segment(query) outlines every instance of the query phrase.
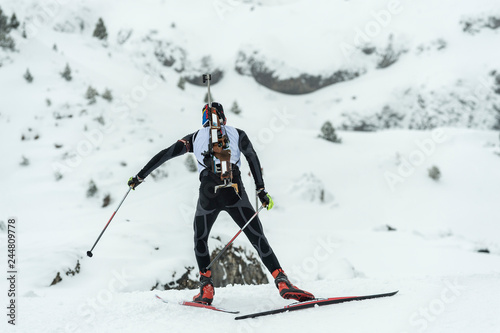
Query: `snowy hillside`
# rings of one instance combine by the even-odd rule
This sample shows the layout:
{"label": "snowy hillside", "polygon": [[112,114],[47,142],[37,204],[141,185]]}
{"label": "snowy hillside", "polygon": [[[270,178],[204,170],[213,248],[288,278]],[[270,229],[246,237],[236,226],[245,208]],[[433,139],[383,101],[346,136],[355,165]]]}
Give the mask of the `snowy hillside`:
{"label": "snowy hillside", "polygon": [[[500,61],[500,8],[497,1],[358,1],[324,0],[106,1],[50,2],[2,0],[0,4],[0,173],[6,183],[0,195],[1,292],[2,332],[230,332],[300,332],[306,329],[351,332],[500,332],[500,283]],[[199,186],[198,176],[186,167],[190,155],[169,161],[152,174],[136,191],[131,191],[89,259],[86,254],[127,191],[127,179],[135,174],[158,152],[200,127],[206,89],[201,82],[202,73],[213,73],[212,96],[225,107],[228,123],[247,132],[261,160],[267,189],[274,199],[275,209],[260,213],[266,234],[290,280],[319,297],[359,295],[400,290],[396,297],[343,304],[235,322],[234,315],[178,306],[176,302],[191,299],[196,290],[162,290],[190,269],[189,278],[196,279],[192,224]],[[283,306],[291,302],[282,299],[272,283],[261,285],[235,285],[216,289],[214,304],[244,314]],[[7,323],[9,309],[8,227],[10,218],[16,218],[17,296],[16,326]],[[228,214],[221,214],[211,233],[210,248],[226,244],[238,230]],[[332,123],[342,143],[320,139],[326,121]],[[241,169],[249,196],[253,196],[254,184],[245,161]],[[243,234],[234,242],[250,254],[256,254]],[[154,298],[155,292],[172,303],[164,304]],[[105,28],[95,29],[101,18]]]}

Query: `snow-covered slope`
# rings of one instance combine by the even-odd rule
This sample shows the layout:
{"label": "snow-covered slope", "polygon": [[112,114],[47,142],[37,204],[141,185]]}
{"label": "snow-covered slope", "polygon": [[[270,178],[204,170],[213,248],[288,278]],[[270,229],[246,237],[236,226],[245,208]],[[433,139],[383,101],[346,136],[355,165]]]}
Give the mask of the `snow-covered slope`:
{"label": "snow-covered slope", "polygon": [[[500,16],[496,1],[457,2],[451,1],[262,1],[82,1],[73,3],[4,0],[0,7],[9,18],[14,12],[22,25],[8,33],[17,45],[15,51],[0,48],[0,129],[3,189],[0,195],[1,270],[7,273],[6,219],[17,217],[18,313],[16,328],[2,320],[2,330],[23,332],[181,332],[208,331],[267,332],[318,329],[351,332],[499,332],[497,314],[500,271],[500,210],[500,143],[495,109],[498,105],[498,29],[489,27],[485,20]],[[157,283],[165,284],[195,265],[192,241],[192,223],[199,178],[185,168],[185,156],[168,162],[127,198],[94,251],[93,259],[84,257],[127,190],[126,182],[156,153],[198,128],[206,88],[188,83],[180,90],[179,79],[198,75],[205,70],[222,70],[223,78],[211,88],[214,98],[225,106],[229,124],[247,131],[260,157],[267,188],[276,204],[274,209],[261,215],[265,231],[282,265],[294,283],[320,297],[372,293],[401,290],[394,298],[352,303],[238,322],[230,315],[180,307],[174,302],[191,298],[195,291],[151,291]],[[217,289],[214,304],[246,313],[287,305],[272,285],[233,286]],[[277,82],[306,75],[326,77],[337,70],[359,70],[360,76],[302,95],[283,94],[260,84],[252,71],[271,69]],[[343,143],[337,144],[317,138],[325,121],[347,129],[363,120],[389,130],[370,132],[337,131]],[[226,243],[238,230],[227,214],[222,214],[212,230],[211,247]],[[100,17],[109,32],[107,42],[91,36]],[[377,68],[389,47],[399,56],[389,67]],[[427,175],[432,166],[438,167],[442,176],[437,182]],[[85,97],[90,85],[99,93],[94,104]],[[7,279],[0,280],[2,303],[6,303]],[[71,67],[72,81],[66,81],[61,75],[67,63]],[[173,303],[166,305],[153,298],[156,292]],[[253,251],[243,236],[234,243]],[[98,189],[94,196],[87,195],[91,180]],[[254,190],[252,178],[245,177],[247,191]],[[388,125],[383,124],[394,115],[405,117]],[[234,101],[242,109],[239,115],[230,110]],[[28,68],[34,79],[30,84],[23,77]],[[111,102],[101,97],[108,88],[112,94]],[[106,207],[100,207],[108,193],[112,202]],[[50,287],[58,272],[63,280]],[[176,60],[166,67],[160,60]],[[254,64],[241,55],[252,55]],[[243,162],[243,175],[250,170]]]}

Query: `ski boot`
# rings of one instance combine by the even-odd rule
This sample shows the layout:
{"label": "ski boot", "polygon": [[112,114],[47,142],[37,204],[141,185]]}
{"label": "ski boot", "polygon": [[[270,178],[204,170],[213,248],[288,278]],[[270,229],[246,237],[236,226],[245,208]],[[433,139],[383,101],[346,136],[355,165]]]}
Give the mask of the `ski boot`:
{"label": "ski boot", "polygon": [[292,299],[296,300],[300,302],[311,300],[315,298],[314,295],[306,291],[297,288],[296,286],[292,285],[288,278],[282,269],[277,269],[271,274],[275,279],[276,286],[279,290],[281,296],[286,299]]}
{"label": "ski boot", "polygon": [[215,292],[213,284],[211,277],[211,271],[209,270],[204,273],[200,272],[200,293],[193,297],[193,302],[209,305],[212,303]]}

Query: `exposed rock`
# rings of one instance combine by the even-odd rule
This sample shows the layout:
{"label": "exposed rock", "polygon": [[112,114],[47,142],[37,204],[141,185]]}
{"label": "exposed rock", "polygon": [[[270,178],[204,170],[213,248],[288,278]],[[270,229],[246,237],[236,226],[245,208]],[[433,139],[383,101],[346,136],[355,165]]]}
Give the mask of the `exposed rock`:
{"label": "exposed rock", "polygon": [[383,106],[381,111],[377,112],[372,111],[362,115],[355,111],[342,113],[341,130],[372,131],[386,129],[401,128],[419,130],[429,130],[439,127],[453,127],[491,129],[500,129],[500,95],[494,91],[498,87],[495,74],[484,77],[477,81],[456,80],[455,84],[435,90],[423,86],[416,88],[402,88],[400,92],[395,93],[393,99]]}
{"label": "exposed rock", "polygon": [[326,77],[318,75],[301,74],[300,76],[281,80],[275,76],[273,71],[266,68],[262,71],[254,68],[252,70],[252,75],[257,82],[272,90],[287,94],[296,95],[310,93],[330,85],[337,83],[354,79],[361,74],[357,72],[351,72],[344,70],[339,70],[331,75]]}
{"label": "exposed rock", "polygon": [[488,28],[494,30],[500,28],[500,17],[491,15],[484,15],[482,16],[470,17],[462,20],[460,23],[464,32],[473,35],[479,33],[482,29]]}
{"label": "exposed rock", "polygon": [[211,74],[211,80],[210,82],[212,85],[218,83],[222,79],[224,74],[223,70],[215,65],[213,60],[211,56],[205,56],[197,63],[189,63],[188,68],[183,76],[186,81],[194,85],[200,86],[204,86],[207,84],[203,82],[202,75],[207,73]]}
{"label": "exposed rock", "polygon": [[62,279],[60,275],[60,272],[57,272],[57,273],[56,277],[55,277],[50,285],[51,286],[56,284],[62,281]]}
{"label": "exposed rock", "polygon": [[205,86],[206,84],[207,83],[203,83],[202,75],[208,73],[212,74],[211,75],[211,79],[210,84],[213,85],[217,83],[223,78],[224,74],[223,70],[217,69],[209,69],[208,68],[204,69],[193,70],[190,72],[194,72],[194,73],[187,75],[183,77],[186,81],[194,85],[199,86]]}
{"label": "exposed rock", "polygon": [[361,70],[352,70],[340,69],[330,74],[317,75],[313,75],[306,73],[302,73],[293,77],[283,79],[278,76],[275,70],[268,67],[265,62],[264,57],[255,52],[250,54],[240,51],[236,62],[235,69],[239,74],[251,76],[260,84],[274,91],[294,95],[310,93],[330,85],[337,83],[354,79],[365,72]]}
{"label": "exposed rock", "polygon": [[342,116],[345,120],[341,127],[343,130],[364,131],[374,131],[378,129],[403,128],[403,120],[405,119],[405,115],[399,113],[393,110],[390,106],[387,105],[383,107],[382,112],[371,115],[363,117],[356,113],[356,112],[348,114],[342,114]]}
{"label": "exposed rock", "polygon": [[378,58],[376,67],[379,69],[383,69],[388,67],[392,65],[398,61],[402,54],[409,52],[400,46],[396,45],[395,44],[393,35],[390,35],[388,43],[385,49],[377,50],[376,53]]}
{"label": "exposed rock", "polygon": [[171,43],[157,40],[153,42],[155,43],[154,53],[158,61],[164,66],[169,67],[173,67],[174,71],[181,72],[185,70],[186,64],[186,51],[182,48]]}
{"label": "exposed rock", "polygon": [[197,62],[188,60],[186,51],[182,48],[173,44],[174,43],[153,39],[150,35],[145,39],[154,42],[154,54],[158,61],[164,66],[173,68],[177,72],[182,73],[182,79],[194,85],[200,86],[204,86],[205,84],[202,79],[202,74],[211,73],[211,85],[218,83],[223,77],[223,70],[214,65],[212,57],[208,55],[203,57]]}
{"label": "exposed rock", "polygon": [[290,193],[294,193],[295,196],[305,201],[312,202],[320,203],[321,204],[334,202],[334,196],[326,187],[322,180],[318,178],[312,173],[305,173],[295,180],[295,181],[290,187]]}
{"label": "exposed rock", "polygon": [[[80,264],[78,259],[74,269],[68,268],[69,269],[65,272],[66,276],[73,276],[79,273],[80,271]],[[56,277],[55,277],[50,285],[51,286],[56,284],[62,281],[61,273],[59,272],[57,272]]]}
{"label": "exposed rock", "polygon": [[[187,289],[195,289],[199,288],[199,286],[198,281],[193,279],[189,277],[194,267],[185,267],[186,271],[180,278],[170,282],[162,286],[164,290],[169,290],[174,289],[178,290]],[[159,285],[159,283],[157,283],[152,289],[152,290],[156,289]],[[175,274],[176,273],[171,277],[174,278]]]}
{"label": "exposed rock", "polygon": [[80,264],[78,259],[77,262],[77,263],[74,269],[69,269],[64,273],[68,276],[73,276],[79,273],[80,271]]}
{"label": "exposed rock", "polygon": [[[234,247],[231,245],[224,254],[212,267],[212,277],[215,287],[223,287],[232,284],[264,284],[268,283],[267,277],[263,270],[259,260],[250,252],[249,254],[243,247]],[[156,283],[151,290],[158,289],[168,290],[173,289],[179,290],[186,289],[199,289],[198,276],[200,275],[192,273],[195,267],[185,267],[185,271],[180,278],[175,279],[176,273],[173,274],[172,278],[173,280],[165,284]],[[212,261],[222,248],[222,245],[212,252],[211,259]]]}
{"label": "exposed rock", "polygon": [[388,232],[389,231],[397,231],[397,229],[387,224],[386,227]]}
{"label": "exposed rock", "polygon": [[[251,252],[247,253],[243,247],[233,247],[232,244],[224,254],[212,267],[212,277],[215,287],[223,287],[232,284],[266,284],[269,282],[258,259]],[[212,252],[211,259],[213,260],[220,250],[218,249]]]}

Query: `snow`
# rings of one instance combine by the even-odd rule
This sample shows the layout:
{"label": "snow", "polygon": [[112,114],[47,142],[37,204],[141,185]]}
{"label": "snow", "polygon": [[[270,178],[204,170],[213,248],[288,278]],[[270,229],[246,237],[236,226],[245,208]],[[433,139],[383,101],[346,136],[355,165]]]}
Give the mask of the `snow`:
{"label": "snow", "polygon": [[[34,22],[44,12],[45,20],[29,27],[29,39],[22,39],[20,31],[12,32],[18,52],[0,50],[0,104],[1,174],[5,185],[0,195],[0,222],[17,217],[18,308],[16,328],[6,323],[6,273],[0,283],[3,313],[1,332],[198,332],[299,332],[305,330],[359,332],[499,332],[500,222],[500,136],[478,117],[471,126],[465,121],[428,131],[397,129],[366,133],[337,131],[343,143],[337,144],[317,138],[325,120],[340,126],[342,113],[374,114],[387,104],[403,113],[415,106],[415,96],[422,94],[439,109],[458,107],[445,99],[449,93],[476,99],[484,110],[499,98],[483,82],[491,82],[490,72],[498,69],[498,30],[485,29],[474,35],[463,33],[460,20],[499,12],[495,1],[400,1],[401,9],[385,27],[377,19],[382,11],[389,11],[391,1],[262,0],[232,1],[81,1],[74,3],[3,0],[1,7],[8,16],[14,11],[20,21]],[[199,127],[205,88],[187,84],[184,91],[176,87],[181,74],[160,64],[154,55],[154,40],[185,48],[188,65],[195,68],[207,54],[225,73],[223,80],[212,87],[212,95],[225,106],[229,124],[247,131],[263,164],[265,184],[275,203],[273,210],[260,213],[266,235],[292,282],[320,297],[372,294],[400,290],[395,297],[336,305],[235,322],[234,315],[180,306],[176,302],[192,299],[194,290],[151,290],[156,283],[165,284],[196,264],[192,241],[192,224],[199,183],[197,175],[185,169],[185,156],[166,162],[156,180],[151,177],[128,196],[89,258],[85,256],[127,191],[126,180],[137,173],[153,155]],[[274,92],[233,71],[239,50],[253,50],[284,79],[301,73],[324,74],[343,68],[366,68],[366,73],[359,78],[296,97]],[[213,305],[246,313],[288,305],[272,285],[218,287]],[[367,43],[384,50],[392,33],[395,45],[408,50],[397,63],[385,69],[376,69],[373,59],[357,55],[346,58],[339,45],[354,42],[357,33],[378,22],[383,29]],[[210,234],[226,243],[239,230],[227,214],[222,213]],[[114,98],[111,103],[99,97],[91,106],[83,96],[90,85],[101,93],[110,88]],[[93,26],[101,16],[110,34],[106,44],[92,37]],[[7,231],[0,229],[0,252],[6,254]],[[443,176],[436,182],[426,174],[435,165]],[[91,179],[99,190],[94,198],[85,197]],[[116,39],[120,31],[131,31],[131,37],[121,45]],[[67,82],[60,75],[68,63],[74,80]],[[69,277],[64,273],[79,261],[80,273]],[[251,197],[254,180],[244,175],[245,186]],[[237,116],[228,110],[235,100],[243,111]],[[22,77],[28,67],[35,80],[29,85]],[[243,235],[234,244],[253,250]],[[111,205],[101,208],[104,195],[111,194]],[[447,42],[443,50],[435,49],[438,38]],[[6,255],[0,265],[2,272],[8,272]],[[59,271],[63,281],[49,286]],[[165,304],[154,298],[156,292],[171,303]],[[211,249],[222,242],[209,238]],[[243,160],[242,175],[250,171]],[[326,190],[323,202],[317,193]],[[20,166],[24,156],[30,164]]]}

